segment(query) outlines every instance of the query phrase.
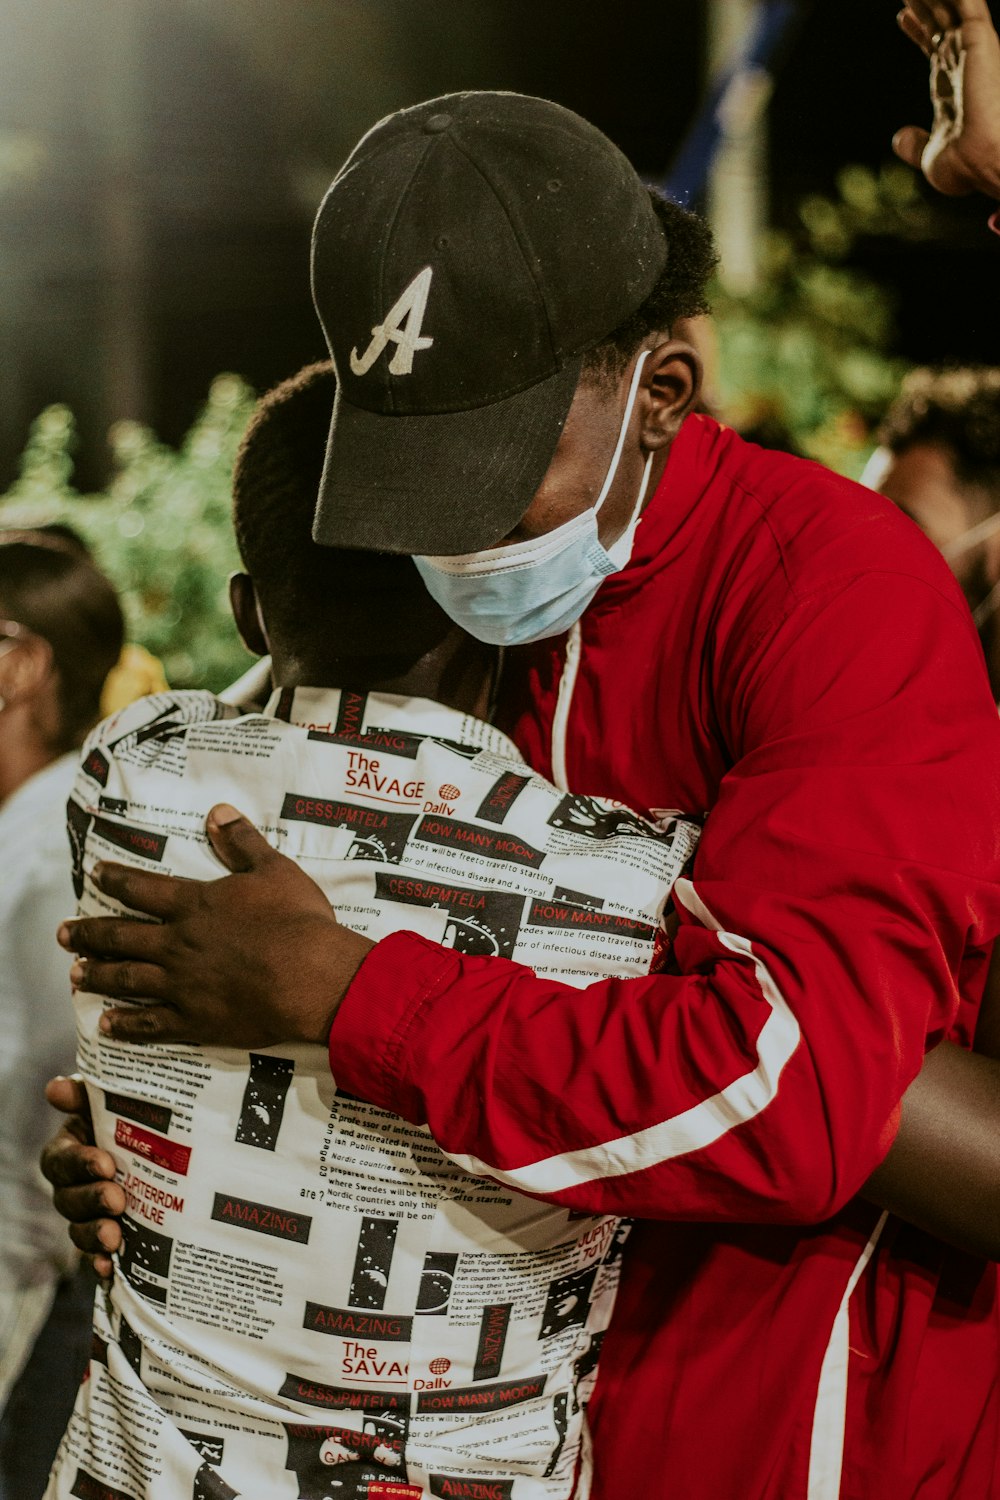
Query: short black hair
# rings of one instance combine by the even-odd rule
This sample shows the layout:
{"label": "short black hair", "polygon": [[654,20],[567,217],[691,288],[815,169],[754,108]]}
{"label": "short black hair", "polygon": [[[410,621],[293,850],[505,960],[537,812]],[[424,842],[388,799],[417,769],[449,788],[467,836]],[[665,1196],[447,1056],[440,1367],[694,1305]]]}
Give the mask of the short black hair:
{"label": "short black hair", "polygon": [[288,649],[314,657],[319,646],[331,657],[384,663],[384,676],[401,673],[445,638],[453,625],[426,591],[410,556],[324,547],[312,541],[313,520],[337,385],[331,361],[310,365],[266,394],[255,410],[235,462],[233,485],[233,522],[243,566],[253,579],[270,632]]}
{"label": "short black hair", "polygon": [[650,188],[648,192],[667,244],[667,259],[660,277],[645,301],[603,341],[584,354],[582,373],[584,378],[600,383],[618,382],[637,349],[653,334],[667,334],[678,320],[706,314],[710,309],[707,289],[719,261],[711,229],[704,219]]}
{"label": "short black hair", "polygon": [[1000,508],[1000,367],[980,366],[918,367],[905,378],[899,395],[891,405],[878,430],[877,441],[897,455],[920,443],[936,444],[948,449],[959,483],[992,492],[996,506]]}
{"label": "short black hair", "polygon": [[111,583],[86,555],[58,537],[30,531],[0,532],[0,615],[26,627],[50,643],[57,677],[60,726],[57,748],[61,753],[78,747],[99,717],[101,694],[105,679],[121,655],[124,639],[124,623],[118,597]]}

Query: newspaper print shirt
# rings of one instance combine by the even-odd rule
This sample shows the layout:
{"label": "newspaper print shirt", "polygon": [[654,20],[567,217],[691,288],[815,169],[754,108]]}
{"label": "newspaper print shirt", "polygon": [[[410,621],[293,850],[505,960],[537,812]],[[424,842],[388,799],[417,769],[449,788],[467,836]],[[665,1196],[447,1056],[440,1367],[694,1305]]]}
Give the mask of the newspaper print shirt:
{"label": "newspaper print shirt", "polygon": [[[559,1500],[586,1489],[584,1411],[614,1299],[626,1226],[614,1218],[580,1216],[462,1172],[425,1131],[336,1090],[325,1048],[291,1044],[249,1053],[189,1046],[129,1047],[99,1034],[100,998],[77,995],[80,1067],[90,1095],[98,1143],[114,1154],[128,1203],[112,1289],[96,1299],[93,1357],[47,1491],[48,1500],[214,1500],[221,1497],[414,1500],[423,1495],[502,1500]],[[167,693],[139,701],[99,727],[88,743],[68,811],[81,913],[117,912],[88,877],[102,857],[200,880],[224,874],[204,836],[205,814],[216,801],[232,801],[320,884],[344,922],[376,940],[404,927],[465,952],[506,956],[571,985],[649,972],[665,902],[698,837],[694,824],[668,816],[658,828],[613,803],[566,796],[530,772],[511,743],[493,727],[424,700],[302,689],[275,694],[264,714],[241,717],[207,693]]]}

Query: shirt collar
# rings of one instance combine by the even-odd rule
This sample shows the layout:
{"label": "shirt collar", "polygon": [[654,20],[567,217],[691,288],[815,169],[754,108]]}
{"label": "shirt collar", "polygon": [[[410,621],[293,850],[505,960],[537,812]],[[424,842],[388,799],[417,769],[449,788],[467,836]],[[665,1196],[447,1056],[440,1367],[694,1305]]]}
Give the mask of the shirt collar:
{"label": "shirt collar", "polygon": [[37,809],[46,808],[52,803],[58,804],[66,800],[72,785],[79,756],[78,752],[72,751],[58,758],[32,775],[15,790],[0,807],[0,825],[11,826],[23,817],[33,817]]}
{"label": "shirt collar", "polygon": [[473,716],[424,698],[378,693],[358,693],[347,690],[304,686],[293,689],[276,689],[263,709],[264,715],[307,727],[315,731],[349,738],[383,730],[391,730],[409,735],[449,740],[520,762],[524,759],[511,740],[494,726]]}

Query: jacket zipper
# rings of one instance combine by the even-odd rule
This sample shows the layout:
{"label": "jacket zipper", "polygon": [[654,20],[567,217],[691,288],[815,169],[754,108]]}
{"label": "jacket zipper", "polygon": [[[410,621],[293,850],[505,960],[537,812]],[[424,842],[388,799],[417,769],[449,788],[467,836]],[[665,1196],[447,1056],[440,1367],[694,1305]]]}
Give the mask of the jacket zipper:
{"label": "jacket zipper", "polygon": [[567,639],[563,669],[560,681],[552,727],[552,772],[555,785],[564,792],[569,790],[566,767],[566,737],[568,721],[581,658],[581,625],[579,620],[572,625]]}

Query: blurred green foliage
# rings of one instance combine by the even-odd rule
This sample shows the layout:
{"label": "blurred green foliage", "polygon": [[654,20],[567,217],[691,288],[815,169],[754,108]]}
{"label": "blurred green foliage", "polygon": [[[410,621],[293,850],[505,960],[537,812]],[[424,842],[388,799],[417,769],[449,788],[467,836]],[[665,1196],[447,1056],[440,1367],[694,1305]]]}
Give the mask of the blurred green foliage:
{"label": "blurred green foliage", "polygon": [[82,536],[122,594],[130,635],[162,660],[168,680],[174,685],[221,689],[244,671],[252,660],[237,637],[228,606],[228,575],[239,566],[230,518],[231,473],[235,456],[254,404],[254,392],[235,375],[220,375],[213,383],[205,406],[178,451],[163,445],[148,428],[133,422],[119,422],[110,433],[115,474],[105,493],[82,495],[72,485],[75,421],[66,406],[50,406],[33,424],[16,483],[0,500],[0,527],[28,527],[54,522],[69,524]]}
{"label": "blurred green foliage", "polygon": [[[235,633],[228,606],[227,577],[238,563],[229,517],[232,463],[254,404],[254,393],[238,376],[221,374],[214,382],[203,410],[178,451],[163,445],[147,427],[124,421],[111,430],[115,476],[103,494],[81,494],[73,486],[74,419],[66,406],[51,406],[34,422],[17,481],[0,500],[0,527],[66,522],[81,534],[123,595],[131,636],[160,658],[172,685],[220,688],[245,671],[250,659]],[[768,236],[759,285],[750,295],[735,296],[722,284],[715,295],[721,387],[715,394],[726,420],[740,427],[778,422],[804,452],[847,474],[858,474],[871,448],[871,429],[894,394],[906,367],[891,354],[892,300],[886,288],[844,263],[858,237],[925,238],[933,234],[933,211],[920,197],[914,174],[898,164],[876,173],[854,166],[841,173],[836,197],[809,196],[800,206],[798,230]]]}
{"label": "blurred green foliage", "polygon": [[898,389],[907,365],[892,355],[894,298],[886,286],[844,263],[858,239],[921,240],[936,236],[937,211],[922,199],[915,174],[897,162],[874,172],[862,166],[847,167],[839,174],[836,196],[809,195],[799,206],[796,230],[770,233],[764,245],[759,284],[751,293],[737,297],[721,281],[715,299],[720,365],[718,403],[727,420],[742,429],[768,423],[782,426],[804,453],[856,478],[872,448],[871,430]]}

